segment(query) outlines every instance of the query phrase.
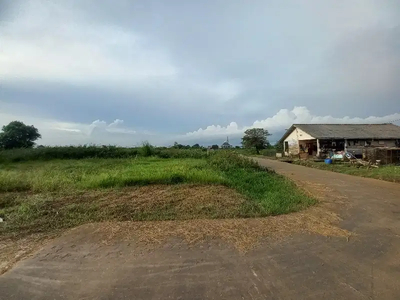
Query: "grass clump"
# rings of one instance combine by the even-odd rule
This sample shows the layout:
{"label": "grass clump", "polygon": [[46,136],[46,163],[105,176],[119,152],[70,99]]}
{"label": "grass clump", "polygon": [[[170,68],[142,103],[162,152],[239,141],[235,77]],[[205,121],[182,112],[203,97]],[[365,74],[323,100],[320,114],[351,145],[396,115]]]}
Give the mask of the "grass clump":
{"label": "grass clump", "polygon": [[248,201],[243,204],[241,217],[275,215],[283,214],[300,210],[315,203],[315,200],[298,189],[293,182],[278,174],[261,166],[255,161],[232,152],[222,152],[217,155],[211,157],[209,163],[215,168],[219,169],[222,173],[228,185],[247,197]]}

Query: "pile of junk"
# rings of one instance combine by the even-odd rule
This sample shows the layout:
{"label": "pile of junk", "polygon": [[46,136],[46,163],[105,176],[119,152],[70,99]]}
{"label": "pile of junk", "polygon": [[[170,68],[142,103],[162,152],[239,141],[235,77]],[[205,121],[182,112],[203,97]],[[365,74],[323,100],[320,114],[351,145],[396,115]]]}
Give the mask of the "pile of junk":
{"label": "pile of junk", "polygon": [[378,160],[373,163],[373,162],[361,159],[359,156],[354,154],[354,153],[347,151],[340,151],[334,152],[332,151],[328,153],[327,158],[324,160],[326,164],[332,164],[334,160],[335,161],[343,161],[351,163],[349,164],[354,164],[362,166],[373,167],[377,167],[380,165],[380,161]]}

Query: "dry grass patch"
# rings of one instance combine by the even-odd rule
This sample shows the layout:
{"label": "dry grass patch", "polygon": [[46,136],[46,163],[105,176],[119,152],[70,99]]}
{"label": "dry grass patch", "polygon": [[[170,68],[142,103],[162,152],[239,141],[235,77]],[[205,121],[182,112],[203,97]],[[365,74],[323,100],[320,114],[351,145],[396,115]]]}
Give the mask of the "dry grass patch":
{"label": "dry grass patch", "polygon": [[[89,207],[94,204],[99,205],[96,209],[101,213],[96,215],[102,223],[91,223],[71,229],[61,237],[64,242],[79,243],[110,243],[131,242],[144,251],[161,246],[170,239],[179,238],[191,245],[203,242],[210,239],[222,240],[235,248],[241,253],[245,253],[255,247],[265,239],[279,239],[297,233],[307,233],[348,238],[351,233],[338,227],[341,219],[336,212],[337,204],[342,208],[349,204],[340,195],[334,196],[324,185],[316,185],[309,182],[297,182],[300,186],[311,191],[320,200],[319,204],[301,212],[263,218],[211,219],[210,217],[229,216],[239,212],[245,199],[235,191],[226,187],[217,185],[205,186],[198,185],[150,186],[85,192],[71,196],[56,197],[50,212],[57,216],[66,217],[60,211],[70,204],[82,203]],[[71,215],[70,220],[59,223],[42,224],[44,232],[21,236],[22,228],[16,228],[15,234],[0,242],[0,274],[4,272],[16,262],[37,250],[47,241],[64,231],[63,228],[72,227],[77,216]],[[161,220],[165,219],[167,210],[174,221],[123,222],[131,219],[133,211],[141,211],[142,215],[150,218],[158,216],[144,213],[158,211],[164,215],[158,215]],[[33,221],[29,226],[33,229],[42,228]],[[51,220],[48,215],[45,220]]]}
{"label": "dry grass patch", "polygon": [[[3,203],[9,208],[14,206],[14,210],[8,210],[6,221],[0,224],[0,275],[9,269],[14,263],[36,251],[44,244],[51,239],[58,236],[68,228],[91,222],[142,220],[183,220],[199,218],[222,218],[233,217],[240,212],[241,206],[245,201],[244,197],[234,190],[224,186],[214,185],[152,185],[154,186],[135,187],[81,192],[70,195],[58,194],[31,194],[11,193],[2,195]],[[143,234],[151,236],[148,232],[152,228],[145,224],[162,224],[158,222],[137,222],[132,224],[142,224],[143,228],[139,227],[132,230],[144,230]],[[163,232],[164,228],[159,227],[158,231]],[[104,223],[109,225],[113,223]]]}
{"label": "dry grass patch", "polygon": [[64,237],[74,243],[79,243],[79,239],[85,243],[100,243],[110,244],[124,242],[132,242],[143,250],[161,246],[171,238],[180,238],[188,244],[193,245],[212,239],[221,240],[234,247],[241,253],[245,253],[255,247],[265,239],[279,239],[297,233],[311,233],[326,236],[349,238],[350,233],[338,227],[340,219],[337,215],[322,208],[311,208],[308,212],[262,218],[244,219],[224,219],[210,220],[204,219],[172,221],[126,222],[111,222],[87,224],[72,230]]}
{"label": "dry grass patch", "polygon": [[100,191],[85,195],[89,200],[101,203],[100,205],[106,209],[114,210],[118,209],[118,219],[126,220],[149,219],[153,220],[158,219],[163,220],[168,219],[181,220],[203,218],[222,218],[233,217],[240,212],[241,204],[245,201],[244,197],[232,189],[223,186],[215,185],[204,186],[200,185],[178,185],[170,186],[162,185],[133,188],[126,188],[121,190],[107,191]]}
{"label": "dry grass patch", "polygon": [[0,236],[7,237],[19,237],[31,234],[50,232],[56,230],[69,228],[91,222],[114,221],[182,220],[204,218],[232,218],[238,216],[246,199],[236,191],[224,186],[214,185],[154,185],[149,186],[79,192],[68,195],[58,193],[48,194],[31,194],[11,193],[7,195],[2,195],[6,208],[6,219],[0,226]]}

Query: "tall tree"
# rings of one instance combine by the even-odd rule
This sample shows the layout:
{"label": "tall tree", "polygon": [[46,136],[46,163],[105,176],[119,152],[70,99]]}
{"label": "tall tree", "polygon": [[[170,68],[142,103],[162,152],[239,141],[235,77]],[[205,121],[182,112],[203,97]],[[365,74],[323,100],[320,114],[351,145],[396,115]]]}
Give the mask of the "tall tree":
{"label": "tall tree", "polygon": [[266,149],[269,145],[268,138],[269,134],[268,130],[261,128],[253,128],[245,131],[245,135],[242,139],[242,144],[244,148],[255,148],[257,152],[257,154],[259,154],[261,149]]}
{"label": "tall tree", "polygon": [[201,146],[197,143],[193,145],[192,148],[195,149],[199,149],[200,147]]}
{"label": "tall tree", "polygon": [[26,125],[22,122],[18,121],[12,121],[7,125],[2,127],[2,132],[0,132],[0,148],[8,149],[19,148],[29,148],[33,147],[34,143],[37,139],[42,138],[37,128],[36,129],[33,125],[31,126]]}

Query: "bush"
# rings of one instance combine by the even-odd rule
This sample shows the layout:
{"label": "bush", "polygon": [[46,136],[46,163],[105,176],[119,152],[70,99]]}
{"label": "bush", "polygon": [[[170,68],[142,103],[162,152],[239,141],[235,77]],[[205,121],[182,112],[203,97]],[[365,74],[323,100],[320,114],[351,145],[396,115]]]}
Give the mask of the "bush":
{"label": "bush", "polygon": [[140,150],[140,152],[141,156],[145,157],[149,157],[154,155],[155,154],[154,147],[148,142],[144,142]]}
{"label": "bush", "polygon": [[210,165],[219,169],[223,171],[227,171],[234,170],[239,168],[243,169],[264,170],[266,169],[253,160],[231,151],[220,151],[210,156],[209,161]]}
{"label": "bush", "polygon": [[265,149],[261,151],[261,155],[271,157],[276,157],[277,150],[275,149]]}
{"label": "bush", "polygon": [[178,149],[161,147],[157,148],[146,142],[139,148],[127,148],[112,146],[97,146],[93,145],[75,146],[53,147],[40,147],[32,149],[20,148],[22,149],[4,150],[0,150],[0,163],[4,163],[26,161],[32,161],[39,160],[46,161],[56,159],[74,159],[97,158],[131,158],[139,156],[142,157],[156,156],[162,158],[207,158],[207,151],[203,149]]}
{"label": "bush", "polygon": [[65,159],[103,158],[129,158],[138,155],[138,148],[124,148],[113,146],[101,146],[85,145],[83,146],[48,147],[43,147],[31,149],[22,148],[20,149],[6,150],[0,151],[0,163],[25,161],[40,160]]}
{"label": "bush", "polygon": [[196,158],[198,159],[207,157],[207,152],[201,149],[176,149],[170,148],[172,149],[167,149],[161,150],[156,153],[157,156],[161,158]]}

